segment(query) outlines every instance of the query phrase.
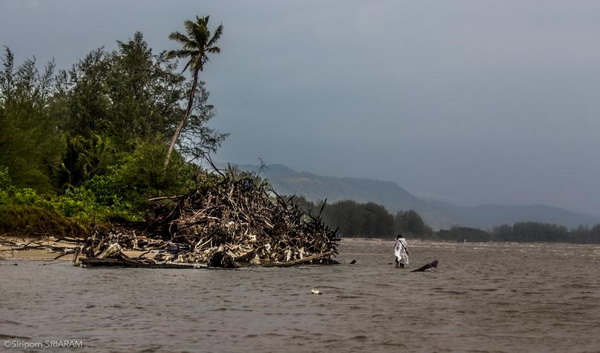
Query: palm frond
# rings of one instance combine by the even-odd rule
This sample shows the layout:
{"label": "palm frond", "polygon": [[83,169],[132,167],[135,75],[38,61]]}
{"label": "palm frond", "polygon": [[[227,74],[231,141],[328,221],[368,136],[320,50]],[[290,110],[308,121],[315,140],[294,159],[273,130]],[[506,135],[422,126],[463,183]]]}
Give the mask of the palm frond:
{"label": "palm frond", "polygon": [[194,32],[194,28],[196,27],[197,23],[190,20],[186,20],[184,23],[184,26],[186,30],[186,33],[190,34]]}
{"label": "palm frond", "polygon": [[166,57],[167,59],[180,58],[184,58],[195,55],[193,51],[185,50],[171,50],[166,53]]}
{"label": "palm frond", "polygon": [[207,46],[208,47],[213,47],[220,38],[223,32],[223,26],[221,23],[216,29],[211,39],[208,41]]}
{"label": "palm frond", "polygon": [[210,33],[206,27],[201,25],[198,25],[194,27],[193,32],[189,33],[189,34],[198,45],[202,47],[206,46],[206,44],[210,35]]}
{"label": "palm frond", "polygon": [[177,31],[175,31],[170,34],[168,38],[172,40],[179,41],[177,42],[184,43],[189,42],[190,40],[186,35],[181,33]]}
{"label": "palm frond", "polygon": [[211,32],[208,27],[210,16],[201,17],[196,15],[196,21],[186,20],[184,24],[186,34],[177,31],[170,34],[169,38],[177,41],[182,44],[182,49],[169,51],[166,58],[185,58],[189,59],[186,63],[183,71],[189,69],[193,71],[202,71],[203,65],[210,60],[206,54],[216,54],[220,53],[220,48],[215,45],[223,33],[223,24],[219,25],[211,37]]}
{"label": "palm frond", "polygon": [[185,72],[191,65],[192,71],[193,69],[193,64],[192,66],[194,59],[193,61],[194,57],[192,57],[186,64],[182,70],[182,72]]}

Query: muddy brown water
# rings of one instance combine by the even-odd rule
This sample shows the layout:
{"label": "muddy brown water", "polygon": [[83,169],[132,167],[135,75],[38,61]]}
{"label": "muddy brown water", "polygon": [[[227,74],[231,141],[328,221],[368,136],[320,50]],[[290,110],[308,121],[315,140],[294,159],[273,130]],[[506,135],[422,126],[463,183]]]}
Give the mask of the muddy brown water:
{"label": "muddy brown water", "polygon": [[[393,263],[393,242],[389,240],[343,240],[339,248],[341,265],[226,270],[83,269],[65,263],[0,260],[0,343],[22,344],[50,340],[82,340],[83,347],[62,350],[89,352],[500,352],[600,352],[600,246],[561,244],[504,244],[418,242],[409,240],[411,263],[408,269],[395,269]],[[435,259],[439,260],[439,270],[415,273],[409,271]],[[312,288],[321,291],[321,295],[311,295]],[[45,348],[36,351],[52,351]]]}

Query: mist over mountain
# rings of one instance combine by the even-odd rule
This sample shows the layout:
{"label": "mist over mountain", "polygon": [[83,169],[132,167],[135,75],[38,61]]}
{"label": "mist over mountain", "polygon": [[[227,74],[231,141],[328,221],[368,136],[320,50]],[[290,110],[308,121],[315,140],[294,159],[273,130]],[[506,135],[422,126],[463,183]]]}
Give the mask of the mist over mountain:
{"label": "mist over mountain", "polygon": [[[325,176],[304,172],[297,172],[281,164],[272,164],[267,166],[260,171],[260,176],[269,180],[276,191],[281,194],[294,195],[301,195],[312,201],[321,201],[325,200],[329,203],[345,200],[352,200],[363,203],[372,202],[382,205],[392,213],[400,211],[414,210],[421,214],[428,225],[435,229],[443,229],[457,225],[487,229],[504,224],[511,224],[521,221],[530,221],[561,225],[572,228],[582,225],[594,225],[600,223],[600,217],[575,212],[555,207],[543,205],[520,205],[516,206],[498,205],[481,205],[473,207],[466,207],[441,202],[422,199],[412,194],[395,183],[370,179],[356,178],[344,178]],[[236,165],[239,169],[249,171],[258,172],[261,167],[253,165]]]}

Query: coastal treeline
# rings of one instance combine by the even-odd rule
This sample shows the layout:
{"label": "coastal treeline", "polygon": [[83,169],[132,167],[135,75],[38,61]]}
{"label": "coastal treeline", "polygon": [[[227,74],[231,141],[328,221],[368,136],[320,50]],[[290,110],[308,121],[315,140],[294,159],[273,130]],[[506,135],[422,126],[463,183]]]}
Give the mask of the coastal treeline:
{"label": "coastal treeline", "polygon": [[321,212],[321,217],[330,227],[337,228],[340,235],[347,237],[373,237],[392,236],[398,233],[404,233],[414,235],[423,238],[431,237],[434,233],[432,229],[426,225],[421,216],[416,212],[412,210],[399,212],[395,214],[390,214],[385,207],[371,202],[367,203],[359,203],[355,201],[347,200],[324,205],[323,202],[312,202],[302,197],[296,197],[296,201],[309,212],[313,214]]}
{"label": "coastal treeline", "polygon": [[561,242],[587,244],[600,244],[600,225],[590,226],[580,226],[574,229],[569,229],[563,226],[553,224],[527,221],[522,222],[517,222],[512,225],[503,225],[495,227],[490,231],[486,231],[474,228],[461,227],[457,226],[447,230],[441,230],[437,232],[437,237],[442,240],[463,241],[488,241],[511,242]]}
{"label": "coastal treeline", "polygon": [[[140,220],[148,210],[147,198],[183,193],[204,182],[203,172],[195,162],[218,149],[227,135],[209,128],[208,123],[215,115],[214,107],[208,103],[209,93],[198,75],[208,60],[207,55],[219,53],[216,43],[223,27],[219,25],[213,34],[208,29],[208,17],[198,18],[196,22],[186,21],[186,28],[191,35],[173,32],[170,38],[182,43],[185,50],[154,52],[139,31],[130,39],[116,42],[116,49],[111,51],[101,48],[94,50],[67,69],[57,69],[52,61],[41,66],[33,57],[18,63],[11,49],[5,47],[0,62],[2,66],[0,73],[0,232],[22,231],[26,232],[73,233],[90,225],[113,220]],[[186,79],[186,69],[191,71],[193,79]]]}
{"label": "coastal treeline", "polygon": [[487,242],[491,241],[506,242],[564,242],[585,244],[590,243],[600,243],[600,224],[592,227],[581,226],[575,229],[569,229],[563,226],[537,222],[518,222],[511,225],[501,225],[488,231],[470,227],[456,226],[446,229],[435,231],[425,223],[420,214],[413,210],[390,213],[383,206],[372,203],[360,203],[348,200],[336,202],[323,207],[323,202],[312,202],[299,197],[300,204],[312,213],[321,212],[324,221],[332,228],[338,228],[339,234],[346,237],[356,237],[373,238],[392,237],[399,233],[404,234],[412,238],[449,241]]}

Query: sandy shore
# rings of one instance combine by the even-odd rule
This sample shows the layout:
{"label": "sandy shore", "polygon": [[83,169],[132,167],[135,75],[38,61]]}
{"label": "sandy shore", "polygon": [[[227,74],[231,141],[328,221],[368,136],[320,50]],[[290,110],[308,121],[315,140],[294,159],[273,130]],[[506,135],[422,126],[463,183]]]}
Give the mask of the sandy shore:
{"label": "sandy shore", "polygon": [[[76,248],[77,244],[70,242],[59,241],[53,237],[36,239],[1,236],[0,239],[0,261],[5,260],[31,260],[52,261],[56,259],[56,261],[72,261],[73,255],[68,254],[57,259],[56,258],[63,253],[62,249]],[[38,249],[26,249],[32,247],[41,247]]]}
{"label": "sandy shore", "polygon": [[[0,236],[0,261],[15,260],[61,261],[72,261],[74,255],[70,254],[59,257],[63,253],[63,249],[77,248],[78,243],[61,241],[52,237],[36,239]],[[128,256],[132,258],[138,257],[147,252],[136,250],[123,251]],[[43,247],[39,249],[23,249],[29,246]]]}
{"label": "sandy shore", "polygon": [[[73,255],[69,254],[63,256],[57,259],[56,258],[63,253],[61,249],[66,248],[73,248],[78,247],[76,243],[70,242],[58,241],[58,239],[52,237],[36,239],[28,238],[22,238],[11,236],[0,236],[0,261],[7,260],[28,260],[51,261],[73,261]],[[349,250],[369,244],[374,246],[386,244],[390,243],[390,240],[382,239],[345,238],[340,242],[340,246]],[[124,253],[131,258],[135,258],[145,253],[144,251],[130,250]],[[23,250],[28,245],[45,247],[42,249],[31,249]],[[413,245],[419,244],[419,241],[412,241]]]}

